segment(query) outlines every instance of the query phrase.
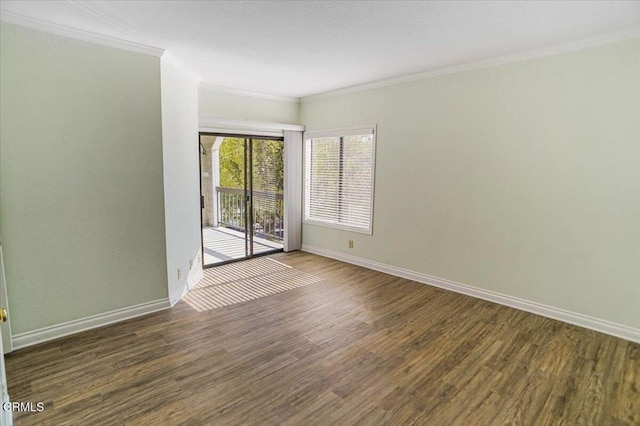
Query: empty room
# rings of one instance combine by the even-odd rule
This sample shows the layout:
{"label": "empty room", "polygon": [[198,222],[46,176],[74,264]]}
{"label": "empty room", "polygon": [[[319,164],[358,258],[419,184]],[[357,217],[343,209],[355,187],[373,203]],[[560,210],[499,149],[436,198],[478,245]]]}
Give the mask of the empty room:
{"label": "empty room", "polygon": [[640,1],[22,1],[0,0],[0,350],[0,425],[407,425],[640,425]]}

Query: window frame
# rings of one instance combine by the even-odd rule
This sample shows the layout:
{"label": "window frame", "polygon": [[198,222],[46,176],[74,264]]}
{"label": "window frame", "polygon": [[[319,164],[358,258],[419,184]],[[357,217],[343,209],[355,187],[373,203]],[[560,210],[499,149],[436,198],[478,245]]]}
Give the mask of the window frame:
{"label": "window frame", "polygon": [[[373,235],[374,207],[374,203],[376,171],[377,126],[375,125],[329,130],[307,131],[303,133],[303,198],[303,223],[369,235]],[[371,182],[371,188],[369,208],[369,225],[366,229],[360,227],[325,221],[312,219],[307,217],[307,205],[308,201],[307,196],[308,191],[307,182],[307,140],[314,139],[336,137],[340,138],[357,135],[365,135],[370,133],[372,137]],[[340,163],[343,158],[339,158]]]}

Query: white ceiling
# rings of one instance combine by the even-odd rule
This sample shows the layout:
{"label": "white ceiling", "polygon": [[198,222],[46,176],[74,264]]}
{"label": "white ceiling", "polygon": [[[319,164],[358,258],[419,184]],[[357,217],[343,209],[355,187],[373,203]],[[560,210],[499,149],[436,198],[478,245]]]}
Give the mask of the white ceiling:
{"label": "white ceiling", "polygon": [[296,1],[248,1],[244,2],[208,1],[2,1],[0,5],[3,11],[95,33],[166,49],[211,84],[273,95],[301,97],[370,82],[502,56],[640,27],[640,1]]}

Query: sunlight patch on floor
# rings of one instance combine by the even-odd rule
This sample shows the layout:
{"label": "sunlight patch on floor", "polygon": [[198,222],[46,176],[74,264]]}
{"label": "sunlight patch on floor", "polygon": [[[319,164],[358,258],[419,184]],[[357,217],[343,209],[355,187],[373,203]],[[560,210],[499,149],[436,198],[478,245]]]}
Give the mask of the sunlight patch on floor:
{"label": "sunlight patch on floor", "polygon": [[322,281],[322,278],[301,271],[269,258],[259,258],[212,268],[205,270],[204,278],[182,299],[197,311],[205,311],[248,301],[297,288]]}

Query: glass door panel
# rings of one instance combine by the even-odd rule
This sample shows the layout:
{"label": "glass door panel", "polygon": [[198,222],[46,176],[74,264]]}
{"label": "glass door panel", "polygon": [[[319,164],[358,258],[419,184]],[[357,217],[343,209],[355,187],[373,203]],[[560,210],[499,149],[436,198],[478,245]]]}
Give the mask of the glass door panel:
{"label": "glass door panel", "polygon": [[283,152],[284,144],[282,140],[260,139],[252,139],[252,170],[251,176],[252,184],[252,202],[253,206],[252,245],[253,253],[258,254],[283,249],[284,209],[283,195],[284,191],[284,175]]}
{"label": "glass door panel", "polygon": [[283,197],[283,140],[252,138],[248,136],[243,136],[216,134],[200,134],[201,205],[202,241],[203,265],[206,267],[246,258],[283,249],[284,208]]}
{"label": "glass door panel", "polygon": [[245,153],[245,137],[228,137],[216,135],[201,135],[200,142],[201,191],[202,211],[202,240],[203,266],[208,266],[246,257],[248,248],[246,242]]}

